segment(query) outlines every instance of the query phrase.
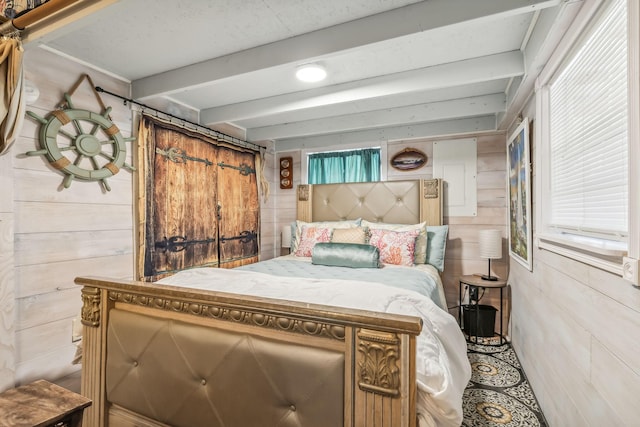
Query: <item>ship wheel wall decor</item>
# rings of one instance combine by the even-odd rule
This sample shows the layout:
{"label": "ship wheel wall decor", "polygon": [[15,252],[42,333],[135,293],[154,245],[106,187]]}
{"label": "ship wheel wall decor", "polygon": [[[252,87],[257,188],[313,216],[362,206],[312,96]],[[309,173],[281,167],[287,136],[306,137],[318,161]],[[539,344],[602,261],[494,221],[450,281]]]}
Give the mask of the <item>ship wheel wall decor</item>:
{"label": "ship wheel wall decor", "polygon": [[31,111],[27,111],[28,115],[41,123],[39,138],[40,149],[24,153],[29,156],[45,155],[52,167],[66,175],[63,181],[64,188],[69,188],[73,179],[89,181],[99,181],[107,192],[111,190],[106,178],[116,175],[122,167],[132,171],[136,169],[125,162],[126,156],[126,142],[134,141],[135,137],[125,138],[121,135],[119,128],[108,118],[112,107],[107,107],[103,114],[74,108],[69,95],[65,94],[66,104],[69,108],[51,111],[48,118],[44,118]]}

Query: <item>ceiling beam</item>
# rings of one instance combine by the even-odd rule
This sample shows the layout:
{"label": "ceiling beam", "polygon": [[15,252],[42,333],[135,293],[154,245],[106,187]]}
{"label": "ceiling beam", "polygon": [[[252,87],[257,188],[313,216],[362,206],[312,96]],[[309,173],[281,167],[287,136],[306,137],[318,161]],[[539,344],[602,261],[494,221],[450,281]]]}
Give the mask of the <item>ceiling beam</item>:
{"label": "ceiling beam", "polygon": [[271,67],[308,60],[411,34],[466,22],[484,20],[488,21],[496,18],[531,12],[558,5],[563,0],[487,0],[470,2],[466,0],[427,0],[399,8],[261,46],[183,67],[134,81],[132,85],[132,94],[134,99],[142,99],[154,96],[169,95],[173,92],[200,86],[212,80],[216,80]]}
{"label": "ceiling beam", "polygon": [[270,126],[282,123],[290,123],[373,111],[391,109],[411,105],[425,104],[463,98],[487,95],[498,93],[504,93],[504,89],[507,83],[506,79],[499,79],[486,82],[430,90],[405,93],[370,99],[363,101],[346,102],[275,114],[259,116],[243,120],[235,120],[236,124],[246,129]]}
{"label": "ceiling beam", "polygon": [[303,149],[312,149],[361,143],[373,144],[391,141],[435,137],[442,137],[453,135],[476,134],[480,132],[495,131],[496,125],[495,116],[480,117],[452,120],[405,126],[400,126],[382,129],[373,129],[364,131],[330,134],[318,136],[280,140],[276,141],[275,146],[276,152],[289,151]]}
{"label": "ceiling beam", "polygon": [[486,116],[504,111],[506,104],[504,94],[494,94],[482,96],[444,101],[420,105],[414,105],[387,110],[339,116],[257,128],[247,129],[247,139],[252,140],[258,140],[279,139],[339,132],[349,132],[364,129],[370,129],[438,121],[449,120],[464,117]]}
{"label": "ceiling beam", "polygon": [[524,60],[520,50],[446,64],[384,76],[288,94],[202,110],[199,121],[204,124],[224,122],[235,122],[261,116],[342,103],[412,92],[418,90],[423,91],[458,86],[473,83],[479,83],[521,75],[524,73]]}

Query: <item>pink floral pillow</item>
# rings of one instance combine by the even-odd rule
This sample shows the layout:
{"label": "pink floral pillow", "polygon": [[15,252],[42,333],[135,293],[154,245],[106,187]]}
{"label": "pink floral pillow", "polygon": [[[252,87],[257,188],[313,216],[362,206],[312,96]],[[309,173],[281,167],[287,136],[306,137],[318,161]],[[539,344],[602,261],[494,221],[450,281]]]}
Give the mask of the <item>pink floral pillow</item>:
{"label": "pink floral pillow", "polygon": [[316,243],[325,242],[330,242],[332,233],[332,229],[328,228],[302,226],[300,242],[295,253],[296,256],[305,257],[311,257],[313,248]]}
{"label": "pink floral pillow", "polygon": [[390,230],[378,229],[370,229],[371,234],[369,243],[379,249],[380,257],[380,261],[384,263],[390,264],[410,266],[414,266],[415,244],[416,238],[419,234],[419,230],[404,231],[400,232]]}

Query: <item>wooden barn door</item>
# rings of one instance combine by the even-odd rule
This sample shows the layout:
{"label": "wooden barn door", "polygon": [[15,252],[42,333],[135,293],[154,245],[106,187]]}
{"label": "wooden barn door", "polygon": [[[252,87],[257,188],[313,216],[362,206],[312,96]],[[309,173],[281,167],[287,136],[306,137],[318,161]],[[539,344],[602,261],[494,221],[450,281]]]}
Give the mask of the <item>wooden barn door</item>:
{"label": "wooden barn door", "polygon": [[218,153],[218,206],[219,212],[220,266],[224,268],[231,268],[258,261],[259,233],[259,212],[256,174],[255,157],[254,153],[241,152],[220,146]]}
{"label": "wooden barn door", "polygon": [[139,247],[144,256],[140,278],[153,281],[172,273],[195,266],[232,267],[258,261],[259,209],[254,154],[250,152],[241,152],[222,146],[218,146],[209,138],[145,117],[141,122],[141,143],[145,143],[144,186],[145,201],[144,216],[144,245]]}

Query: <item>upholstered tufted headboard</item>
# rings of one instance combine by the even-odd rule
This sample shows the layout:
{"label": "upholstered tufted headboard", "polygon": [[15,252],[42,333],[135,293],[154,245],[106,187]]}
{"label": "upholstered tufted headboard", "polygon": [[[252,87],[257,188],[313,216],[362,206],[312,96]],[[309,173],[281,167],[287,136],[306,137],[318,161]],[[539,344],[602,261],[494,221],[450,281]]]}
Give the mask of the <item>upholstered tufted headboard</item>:
{"label": "upholstered tufted headboard", "polygon": [[297,195],[297,219],[304,221],[323,221],[340,220],[361,218],[369,221],[376,222],[411,224],[427,221],[428,225],[442,225],[442,182],[439,178],[430,180],[417,180],[357,183],[302,185],[298,186]]}

